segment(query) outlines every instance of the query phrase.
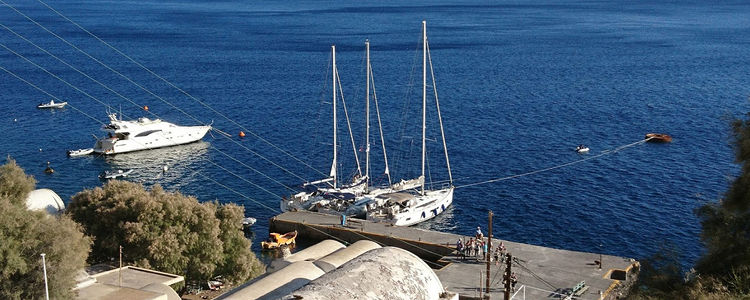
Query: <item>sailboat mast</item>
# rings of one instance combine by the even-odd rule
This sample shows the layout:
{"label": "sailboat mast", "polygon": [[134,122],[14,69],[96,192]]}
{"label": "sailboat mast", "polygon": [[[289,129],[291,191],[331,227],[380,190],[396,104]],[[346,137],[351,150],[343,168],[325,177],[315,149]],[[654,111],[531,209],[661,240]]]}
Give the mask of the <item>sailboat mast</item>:
{"label": "sailboat mast", "polygon": [[[422,126],[422,146],[421,169],[421,175],[423,179],[425,176],[425,170],[426,148],[426,75],[426,60],[427,56],[426,47],[427,38],[426,31],[426,21],[424,19],[422,23],[423,27],[423,85]],[[421,189],[421,194],[424,195],[425,187],[424,179],[422,180]]]}
{"label": "sailboat mast", "polygon": [[369,40],[366,40],[366,55],[367,59],[366,74],[366,150],[366,159],[365,172],[366,180],[365,191],[367,191],[369,187],[370,177],[370,138],[370,103],[369,99],[370,91],[370,47]]}
{"label": "sailboat mast", "polygon": [[445,133],[442,120],[439,103],[439,99],[436,86],[436,82],[434,73],[434,69],[432,65],[431,55],[429,49],[429,44],[427,50],[427,52],[430,68],[433,90],[435,98],[436,110],[438,117],[440,128],[441,137],[445,156],[447,169],[449,177],[449,182],[452,187],[453,185],[453,180],[452,175],[448,153],[447,146],[445,138]]}
{"label": "sailboat mast", "polygon": [[337,125],[337,105],[336,107],[337,99],[337,90],[336,86],[337,78],[337,72],[335,50],[335,45],[332,45],[332,56],[333,96],[333,147],[333,159],[331,168],[330,175],[333,179],[333,187],[337,189]]}

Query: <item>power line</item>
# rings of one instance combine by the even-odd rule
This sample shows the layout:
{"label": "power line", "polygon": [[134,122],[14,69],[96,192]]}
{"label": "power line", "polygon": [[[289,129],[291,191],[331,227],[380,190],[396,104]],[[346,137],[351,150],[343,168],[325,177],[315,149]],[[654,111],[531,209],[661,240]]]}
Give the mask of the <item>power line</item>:
{"label": "power line", "polygon": [[[239,192],[196,170],[186,165],[184,167],[197,174],[209,180],[226,189],[243,197],[276,214],[281,213],[280,209],[274,209],[263,203]],[[1,66],[0,69],[49,96],[54,99],[59,100],[61,99],[42,89],[36,85],[26,80],[9,70]],[[405,240],[398,240],[401,242],[415,248],[434,255],[440,257],[441,255],[435,252],[418,246]],[[104,123],[81,110],[70,104],[67,105],[95,121],[103,125],[107,125]],[[306,226],[331,238],[344,242],[346,242],[334,236],[312,226]],[[255,184],[220,166],[211,160],[207,159],[210,162],[238,178],[255,185]],[[384,244],[374,240],[356,231],[349,231],[363,238],[377,243],[383,247]],[[427,262],[436,266],[442,266],[436,263],[427,261]]]}
{"label": "power line", "polygon": [[[118,75],[127,81],[149,94],[165,103],[201,124],[203,125],[207,125],[206,123],[200,120],[194,116],[188,113],[161,97],[157,95],[143,86],[134,81],[127,76],[109,66],[100,60],[90,55],[90,54],[76,46],[62,37],[53,32],[47,28],[30,17],[24,14],[2,0],[0,2],[14,10],[14,11],[44,30],[50,34],[54,36],[72,48],[83,54],[92,60],[114,73]],[[248,151],[255,155],[272,164],[282,170],[294,176],[303,181],[306,180],[302,177],[274,162],[257,152],[228,137],[224,136],[226,138]],[[141,106],[126,98],[123,98],[140,108]],[[56,58],[58,58],[46,51],[50,55]],[[243,129],[247,130],[252,133],[250,130],[243,127]],[[88,75],[83,75],[85,76],[91,79]],[[24,38],[27,42],[31,42]],[[155,115],[152,111],[151,114]],[[266,140],[259,137],[260,138],[265,141]],[[81,27],[84,31],[86,30]],[[291,190],[288,186],[287,188]],[[51,8],[51,6],[50,9],[55,10]],[[147,69],[149,72],[151,71]],[[156,73],[150,72],[154,74]],[[200,101],[196,99],[196,101]],[[271,145],[275,147],[275,145]]]}
{"label": "power line", "polygon": [[[93,78],[84,72],[75,67],[31,41],[4,25],[0,23],[0,26],[27,42],[34,46],[45,53],[59,61],[75,71],[103,87],[123,99],[139,107],[141,106],[131,99],[123,95],[101,82]],[[289,190],[293,190],[292,188],[267,175],[262,172],[231,156],[213,146],[211,146],[219,152],[240,164],[258,173]],[[31,61],[22,55],[12,50],[4,45],[0,44],[5,49],[32,64],[51,75],[53,74],[47,71],[46,69]],[[160,119],[159,115],[149,111],[150,114]],[[111,109],[109,105],[97,100],[100,103]],[[69,85],[70,84],[56,76],[53,76]],[[224,136],[237,144],[239,143],[226,136]],[[87,94],[84,94],[90,97],[94,97]]]}
{"label": "power line", "polygon": [[[240,179],[276,197],[281,197],[259,185],[244,178],[217,164],[209,159],[205,159],[220,168],[235,176]],[[1,69],[6,72],[27,84],[55,99],[59,101],[63,101],[57,97],[26,80],[9,70],[1,66],[0,67]],[[31,63],[40,68],[49,74],[66,84],[87,96],[103,104],[100,100],[92,96],[66,81],[58,77],[44,68],[35,64],[35,63],[28,61]],[[103,125],[107,125],[106,124],[84,112],[72,105],[73,104],[68,103],[68,106],[79,112],[80,112],[95,121]],[[144,147],[148,149],[154,149],[152,148],[134,140],[134,142],[139,144]],[[1,46],[5,48],[14,53],[15,53],[4,45],[5,44],[0,43],[0,47]],[[231,157],[224,153],[224,154],[231,158]],[[216,151],[223,153],[219,150]],[[161,133],[162,135],[165,133]]]}
{"label": "power line", "polygon": [[[151,70],[145,66],[97,36],[77,23],[50,6],[42,0],[37,0],[42,4],[54,12],[58,15],[74,25],[91,36],[130,61],[177,90],[192,99],[241,128],[260,140],[313,170],[323,175],[327,175],[283,149],[230,118],[215,109],[174,84]],[[289,170],[283,169],[285,171],[290,172]]]}

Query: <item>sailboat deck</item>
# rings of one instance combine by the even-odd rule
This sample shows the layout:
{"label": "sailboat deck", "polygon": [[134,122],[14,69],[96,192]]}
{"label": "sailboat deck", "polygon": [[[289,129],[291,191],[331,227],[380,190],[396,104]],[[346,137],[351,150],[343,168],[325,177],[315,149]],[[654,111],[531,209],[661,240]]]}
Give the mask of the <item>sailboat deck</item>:
{"label": "sailboat deck", "polygon": [[[332,238],[349,244],[364,239],[370,239],[383,245],[402,248],[411,252],[425,260],[435,271],[446,290],[459,293],[461,297],[478,297],[480,284],[486,281],[479,276],[485,276],[486,264],[472,257],[464,259],[457,256],[454,247],[457,240],[470,238],[466,236],[411,227],[401,227],[355,219],[342,226],[338,216],[309,212],[287,212],[270,219],[270,232],[289,232],[295,230],[299,231],[298,240],[307,243],[313,243]],[[574,287],[584,280],[587,287],[586,292],[575,299],[600,299],[600,291],[605,299],[612,299],[627,292],[626,288],[636,279],[634,273],[638,262],[628,258],[575,251],[557,249],[502,240],[508,251],[520,261],[513,264],[513,270],[518,276],[518,283],[515,289],[520,292],[515,299],[524,299],[523,294],[529,299],[560,299],[559,293],[568,295]],[[502,277],[502,266],[491,264],[491,299],[503,299]],[[601,269],[593,262],[600,259],[604,262]],[[500,243],[501,239],[493,239],[494,247]],[[526,286],[522,292],[520,286]]]}
{"label": "sailboat deck", "polygon": [[406,193],[402,193],[400,192],[398,193],[393,193],[383,194],[376,196],[378,198],[388,200],[396,203],[403,204],[403,202],[407,201],[414,198],[414,196],[410,194]]}

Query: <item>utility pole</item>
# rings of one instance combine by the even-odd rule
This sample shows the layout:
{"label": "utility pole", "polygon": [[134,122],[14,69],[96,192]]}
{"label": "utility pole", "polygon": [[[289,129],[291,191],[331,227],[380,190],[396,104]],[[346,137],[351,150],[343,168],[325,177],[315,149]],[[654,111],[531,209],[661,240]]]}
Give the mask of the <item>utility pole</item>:
{"label": "utility pole", "polygon": [[480,270],[479,275],[479,299],[482,299],[482,273]]}
{"label": "utility pole", "polygon": [[119,280],[118,278],[119,284],[119,286],[122,287],[122,273],[121,275],[122,267],[122,246],[119,246],[119,268],[118,272]]}
{"label": "utility pole", "polygon": [[45,299],[48,300],[49,300],[48,285],[46,268],[45,253],[42,253],[41,255],[43,266],[44,281],[45,287]]}
{"label": "utility pole", "polygon": [[492,241],[493,235],[492,230],[493,216],[493,212],[490,210],[488,213],[488,242],[487,246],[488,252],[487,250],[485,254],[486,266],[486,285],[485,283],[486,290],[486,294],[485,296],[488,300],[490,297],[490,275],[491,265],[490,258],[493,256],[491,255],[492,249]]}
{"label": "utility pole", "polygon": [[511,284],[511,274],[512,256],[509,252],[506,256],[506,268],[504,276],[505,286],[504,300],[510,300]]}

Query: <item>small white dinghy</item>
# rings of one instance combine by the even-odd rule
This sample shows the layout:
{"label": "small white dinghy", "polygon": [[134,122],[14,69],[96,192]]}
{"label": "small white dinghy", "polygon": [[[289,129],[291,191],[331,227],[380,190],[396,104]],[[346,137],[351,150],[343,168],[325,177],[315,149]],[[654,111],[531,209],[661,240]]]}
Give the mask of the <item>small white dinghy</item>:
{"label": "small white dinghy", "polygon": [[110,179],[114,179],[127,176],[134,171],[132,169],[126,170],[125,171],[120,169],[116,170],[109,171],[105,171],[99,175],[99,178],[105,180]]}
{"label": "small white dinghy", "polygon": [[242,221],[243,228],[249,227],[256,223],[257,220],[255,218],[251,217],[244,217]]}
{"label": "small white dinghy", "polygon": [[37,105],[37,108],[43,109],[48,108],[63,108],[66,104],[67,106],[67,102],[54,102],[54,100],[49,101],[51,102],[45,103],[39,103],[41,104]]}
{"label": "small white dinghy", "polygon": [[577,146],[575,150],[578,153],[588,153],[590,149],[586,146],[582,144],[578,146]]}
{"label": "small white dinghy", "polygon": [[86,155],[93,153],[93,148],[86,148],[88,149],[69,150],[67,151],[67,155],[70,157],[74,157]]}

